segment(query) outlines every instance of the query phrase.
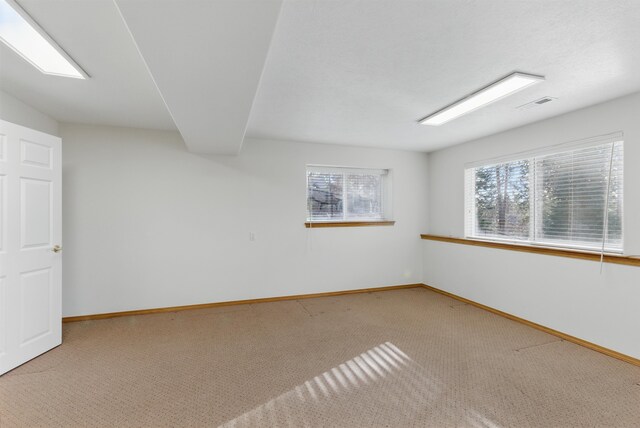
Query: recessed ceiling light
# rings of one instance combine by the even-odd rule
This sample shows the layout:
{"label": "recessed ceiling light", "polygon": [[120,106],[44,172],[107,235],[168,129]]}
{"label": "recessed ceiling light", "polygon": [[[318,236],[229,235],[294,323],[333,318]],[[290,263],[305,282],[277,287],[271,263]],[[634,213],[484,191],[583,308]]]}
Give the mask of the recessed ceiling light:
{"label": "recessed ceiling light", "polygon": [[434,113],[419,121],[422,124],[437,126],[445,123],[477,109],[510,95],[527,87],[545,80],[543,76],[532,75],[516,72],[504,78]]}
{"label": "recessed ceiling light", "polygon": [[38,25],[14,0],[0,0],[0,40],[43,73],[82,79],[88,76]]}

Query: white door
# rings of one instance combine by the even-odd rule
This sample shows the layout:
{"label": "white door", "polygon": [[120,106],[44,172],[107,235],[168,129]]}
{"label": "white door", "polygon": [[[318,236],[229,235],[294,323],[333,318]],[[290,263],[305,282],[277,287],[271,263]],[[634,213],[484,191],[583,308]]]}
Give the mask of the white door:
{"label": "white door", "polygon": [[0,120],[0,375],[45,352],[61,343],[61,141],[56,137]]}

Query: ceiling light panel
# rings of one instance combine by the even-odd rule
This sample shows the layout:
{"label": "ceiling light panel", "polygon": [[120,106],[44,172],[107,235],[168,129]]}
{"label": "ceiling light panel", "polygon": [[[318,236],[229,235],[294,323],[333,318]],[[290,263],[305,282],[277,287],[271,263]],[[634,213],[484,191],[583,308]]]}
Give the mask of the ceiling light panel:
{"label": "ceiling light panel", "polygon": [[0,0],[0,40],[43,73],[54,75],[83,79],[87,76],[41,28],[13,0]]}
{"label": "ceiling light panel", "polygon": [[544,81],[544,76],[539,76],[516,72],[454,103],[449,106],[430,115],[420,121],[421,124],[436,126],[443,124],[475,110],[485,106],[537,83]]}

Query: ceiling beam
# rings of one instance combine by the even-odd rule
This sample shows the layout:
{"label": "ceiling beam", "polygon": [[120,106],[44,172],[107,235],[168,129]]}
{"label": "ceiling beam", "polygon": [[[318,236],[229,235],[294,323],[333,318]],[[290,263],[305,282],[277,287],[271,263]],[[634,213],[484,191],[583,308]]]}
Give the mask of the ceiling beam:
{"label": "ceiling beam", "polygon": [[272,38],[280,11],[282,0],[218,0],[214,1],[148,0],[115,0],[120,12],[177,127],[190,151],[197,153],[234,155],[239,153]]}

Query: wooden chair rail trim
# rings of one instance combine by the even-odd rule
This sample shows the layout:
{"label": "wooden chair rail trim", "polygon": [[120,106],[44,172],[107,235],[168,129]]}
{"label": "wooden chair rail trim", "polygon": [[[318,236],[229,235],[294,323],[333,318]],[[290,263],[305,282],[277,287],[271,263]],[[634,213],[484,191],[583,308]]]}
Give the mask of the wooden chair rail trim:
{"label": "wooden chair rail trim", "polygon": [[343,222],[305,222],[305,228],[315,228],[338,227],[356,227],[379,226],[393,226],[395,223],[395,221],[347,221]]}
{"label": "wooden chair rail trim", "polygon": [[[585,251],[530,245],[494,242],[465,238],[457,238],[426,234],[422,234],[420,238],[427,240],[467,245],[522,252],[586,260],[600,262],[602,256],[598,253]],[[603,260],[605,263],[609,263],[634,266],[640,267],[640,257],[605,254]]]}
{"label": "wooden chair rail trim", "polygon": [[425,284],[422,284],[424,288],[479,308],[495,314],[520,323],[576,344],[612,357],[640,367],[640,359],[612,350],[590,342],[544,326],[505,312],[493,308],[442,290]]}
{"label": "wooden chair rail trim", "polygon": [[155,314],[159,313],[174,312],[196,309],[201,309],[225,306],[271,302],[312,298],[374,292],[413,288],[423,287],[420,282],[415,284],[408,284],[358,289],[295,295],[231,301],[208,303],[191,305],[146,309],[116,312],[65,317],[61,318],[63,323],[92,320],[96,320],[127,316]]}

